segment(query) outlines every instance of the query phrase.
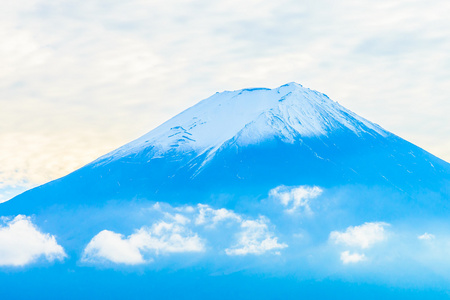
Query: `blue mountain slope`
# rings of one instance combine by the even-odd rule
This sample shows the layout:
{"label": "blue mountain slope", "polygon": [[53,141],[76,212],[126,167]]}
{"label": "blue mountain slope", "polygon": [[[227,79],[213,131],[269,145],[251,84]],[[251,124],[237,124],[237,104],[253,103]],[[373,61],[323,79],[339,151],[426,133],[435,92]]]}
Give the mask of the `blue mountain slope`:
{"label": "blue mountain slope", "polygon": [[[444,296],[450,279],[450,264],[442,250],[450,239],[448,232],[450,165],[429,153],[355,114],[318,92],[291,83],[275,89],[247,89],[216,94],[181,113],[140,138],[104,156],[64,177],[28,191],[0,205],[0,212],[4,225],[0,229],[0,242],[10,237],[25,234],[21,246],[33,241],[29,248],[35,252],[20,251],[17,259],[14,249],[0,247],[0,279],[11,286],[0,294],[6,297],[26,297],[39,292],[43,297],[94,298],[104,294],[111,298],[142,297],[196,299],[200,298],[247,299],[256,295],[262,299],[313,297],[350,299],[382,297],[389,299],[435,297]],[[30,283],[30,291],[17,292],[20,281]],[[59,282],[56,288],[42,282]],[[203,282],[203,288],[194,288]]]}

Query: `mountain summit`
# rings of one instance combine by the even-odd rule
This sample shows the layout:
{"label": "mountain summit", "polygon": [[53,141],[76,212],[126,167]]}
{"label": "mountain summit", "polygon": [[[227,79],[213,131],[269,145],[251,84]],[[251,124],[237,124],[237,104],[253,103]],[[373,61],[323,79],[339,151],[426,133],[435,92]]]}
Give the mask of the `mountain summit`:
{"label": "mountain summit", "polygon": [[380,127],[362,118],[333,101],[323,94],[303,87],[296,83],[290,83],[274,89],[260,88],[255,88],[217,93],[181,113],[140,138],[101,158],[102,159],[116,159],[141,152],[152,146],[155,155],[162,155],[173,150],[180,152],[193,151],[200,153],[208,153],[209,158],[223,146],[231,141],[240,146],[245,146],[262,142],[268,139],[278,138],[288,143],[292,143],[301,138],[326,136],[337,131],[348,130],[357,135],[368,134],[386,136],[388,133]]}

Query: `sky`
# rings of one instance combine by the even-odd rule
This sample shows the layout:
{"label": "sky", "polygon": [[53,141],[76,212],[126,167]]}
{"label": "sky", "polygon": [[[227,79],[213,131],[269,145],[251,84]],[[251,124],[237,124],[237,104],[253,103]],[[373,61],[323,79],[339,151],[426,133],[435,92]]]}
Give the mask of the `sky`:
{"label": "sky", "polygon": [[217,92],[250,87],[276,87],[293,81],[324,93],[347,108],[445,160],[450,161],[450,129],[448,118],[450,110],[450,3],[446,1],[389,1],[323,0],[307,1],[289,0],[269,1],[243,0],[217,1],[206,0],[126,1],[59,1],[25,0],[21,1],[1,1],[0,7],[0,201],[4,201],[21,191],[67,174],[100,156],[144,134],[176,114]]}

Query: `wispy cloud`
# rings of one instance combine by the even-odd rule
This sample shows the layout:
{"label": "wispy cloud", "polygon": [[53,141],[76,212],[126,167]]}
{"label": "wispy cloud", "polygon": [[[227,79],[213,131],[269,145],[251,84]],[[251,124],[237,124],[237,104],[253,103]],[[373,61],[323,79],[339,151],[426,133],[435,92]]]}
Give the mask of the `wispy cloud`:
{"label": "wispy cloud", "polygon": [[435,239],[435,236],[432,234],[428,233],[424,233],[424,234],[418,236],[418,239],[421,240],[431,240]]}
{"label": "wispy cloud", "polygon": [[356,253],[350,253],[350,251],[342,251],[340,257],[341,261],[345,264],[356,263],[363,261],[367,258],[366,257],[364,254]]}
{"label": "wispy cloud", "polygon": [[209,205],[200,204],[197,206],[199,211],[197,216],[195,219],[195,225],[204,225],[215,226],[217,223],[229,220],[240,223],[242,221],[242,217],[230,210],[224,208],[216,209],[211,208]]}
{"label": "wispy cloud", "polygon": [[245,255],[252,254],[259,255],[271,251],[281,250],[289,246],[283,243],[278,243],[278,238],[268,229],[268,219],[261,217],[256,220],[246,220],[241,223],[242,232],[238,233],[238,243],[232,247],[225,249],[226,254],[231,255]]}
{"label": "wispy cloud", "polygon": [[291,213],[297,212],[301,209],[308,214],[312,213],[309,203],[311,200],[316,198],[322,194],[323,190],[316,186],[297,186],[293,187],[283,186],[279,186],[269,191],[269,196],[273,197],[279,201],[282,205],[286,207],[286,212]]}

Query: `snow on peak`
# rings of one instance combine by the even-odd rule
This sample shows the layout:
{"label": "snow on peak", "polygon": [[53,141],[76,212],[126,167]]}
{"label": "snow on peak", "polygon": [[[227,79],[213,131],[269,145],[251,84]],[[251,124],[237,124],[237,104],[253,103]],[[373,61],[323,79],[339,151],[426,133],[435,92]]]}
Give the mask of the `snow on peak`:
{"label": "snow on peak", "polygon": [[362,118],[333,101],[323,94],[306,88],[299,84],[292,82],[274,89],[262,88],[251,88],[217,93],[184,111],[138,139],[112,152],[105,156],[111,158],[120,157],[139,152],[148,147],[154,147],[161,154],[171,150],[180,151],[193,151],[202,152],[209,151],[209,156],[225,143],[233,138],[241,145],[250,144],[274,136],[278,136],[287,141],[292,141],[300,136],[305,137],[322,136],[340,129],[349,129],[358,135],[364,132],[386,136],[387,132],[377,125]]}
{"label": "snow on peak", "polygon": [[290,82],[288,83],[283,85],[278,88],[278,89],[283,88],[303,88],[303,86],[302,85],[295,82]]}

